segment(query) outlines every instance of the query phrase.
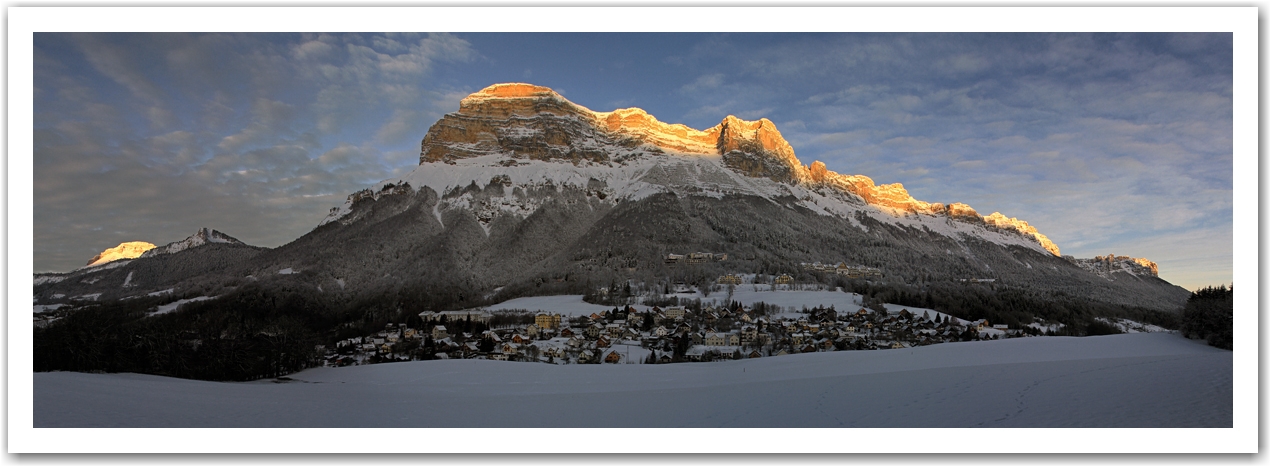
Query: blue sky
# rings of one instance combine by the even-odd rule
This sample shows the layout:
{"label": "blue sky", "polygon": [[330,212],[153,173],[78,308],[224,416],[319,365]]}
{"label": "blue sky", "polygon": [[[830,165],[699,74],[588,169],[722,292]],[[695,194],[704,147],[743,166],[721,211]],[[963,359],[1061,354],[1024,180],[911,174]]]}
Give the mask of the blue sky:
{"label": "blue sky", "polygon": [[600,112],[635,105],[666,121],[703,129],[730,115],[773,120],[806,165],[819,159],[835,172],[870,175],[878,183],[903,183],[914,197],[929,202],[965,202],[984,214],[996,211],[1031,222],[1069,254],[1084,258],[1111,253],[1149,258],[1160,264],[1162,277],[1189,289],[1232,281],[1232,51],[1230,34],[569,34],[36,34],[34,40],[34,269],[60,272],[81,266],[102,249],[135,239],[160,244],[181,239],[206,225],[258,246],[279,246],[309,231],[351,192],[414,168],[426,129],[470,93],[496,82],[526,82],[551,87],[576,103]]}

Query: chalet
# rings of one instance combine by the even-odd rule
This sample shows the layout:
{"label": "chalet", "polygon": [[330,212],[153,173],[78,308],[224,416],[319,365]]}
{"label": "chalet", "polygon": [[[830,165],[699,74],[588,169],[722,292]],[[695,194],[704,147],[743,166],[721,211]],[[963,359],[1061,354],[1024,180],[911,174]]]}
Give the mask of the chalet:
{"label": "chalet", "polygon": [[506,343],[501,346],[501,350],[504,354],[508,355],[519,354],[519,345],[512,343]]}
{"label": "chalet", "polygon": [[596,341],[596,348],[602,348],[609,347],[611,344],[609,340],[604,336],[600,336]]}
{"label": "chalet", "polygon": [[755,349],[756,350],[751,350],[746,357],[749,358],[758,358],[762,357],[762,356],[759,350]]}
{"label": "chalet", "polygon": [[574,336],[574,332],[571,328],[567,327],[560,329],[560,336],[563,337],[570,337]]}
{"label": "chalet", "polygon": [[585,341],[579,338],[575,337],[571,337],[564,343],[568,346],[575,348],[579,348],[584,345]]}
{"label": "chalet", "polygon": [[813,344],[806,344],[808,345],[804,345],[800,352],[805,353],[812,353],[817,352],[817,347]]}
{"label": "chalet", "polygon": [[740,346],[740,338],[739,334],[733,333],[729,333],[727,336],[727,344],[731,346]]}
{"label": "chalet", "polygon": [[668,363],[673,362],[673,359],[671,355],[666,353],[662,353],[658,358],[658,362],[661,363]]}
{"label": "chalet", "polygon": [[721,276],[717,279],[717,283],[723,285],[738,285],[742,284],[742,280],[740,276],[733,274],[729,274]]}
{"label": "chalet", "polygon": [[777,285],[787,285],[792,284],[794,278],[787,274],[782,274],[776,278],[774,283]]}
{"label": "chalet", "polygon": [[622,356],[620,353],[614,350],[615,351],[609,351],[605,356],[603,360],[606,363],[611,363],[615,364],[621,362]]}
{"label": "chalet", "polygon": [[407,328],[403,333],[403,337],[407,339],[412,339],[417,338],[418,331],[413,328]]}
{"label": "chalet", "polygon": [[517,344],[523,344],[532,341],[527,337],[523,336],[519,334],[514,334],[510,342]]}
{"label": "chalet", "polygon": [[591,363],[595,360],[595,356],[593,352],[589,350],[584,350],[579,354],[578,359],[578,363],[583,364]]}
{"label": "chalet", "polygon": [[592,338],[596,338],[602,333],[603,329],[599,324],[593,324],[588,326],[586,330],[588,337]]}
{"label": "chalet", "polygon": [[890,346],[891,349],[900,349],[908,347],[903,343],[899,341],[893,341]]}

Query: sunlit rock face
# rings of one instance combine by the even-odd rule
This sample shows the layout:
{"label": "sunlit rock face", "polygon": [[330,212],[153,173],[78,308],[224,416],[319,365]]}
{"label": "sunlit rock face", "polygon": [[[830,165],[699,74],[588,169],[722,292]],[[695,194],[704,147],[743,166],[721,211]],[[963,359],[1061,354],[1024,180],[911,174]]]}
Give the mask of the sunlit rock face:
{"label": "sunlit rock face", "polygon": [[147,242],[139,241],[122,243],[115,247],[106,249],[99,254],[95,256],[87,263],[86,267],[95,266],[122,259],[132,259],[140,256],[145,252],[156,247],[155,245]]}
{"label": "sunlit rock face", "polygon": [[614,153],[628,153],[636,149],[649,153],[685,156],[719,157],[723,165],[742,175],[813,188],[825,188],[855,195],[867,203],[887,210],[896,215],[919,214],[941,216],[1012,232],[1034,240],[1052,254],[1059,255],[1058,247],[1026,222],[997,213],[984,217],[964,203],[928,203],[913,198],[900,183],[878,185],[865,175],[844,175],[828,170],[823,162],[815,161],[810,167],[803,165],[774,123],[767,119],[748,121],[729,115],[717,125],[705,130],[697,130],[681,124],[666,124],[639,108],[620,109],[609,112],[596,112],[571,102],[549,88],[520,83],[494,84],[463,99],[459,111],[445,116],[431,127],[421,144],[420,163],[452,163],[456,160],[494,154],[508,155],[513,159],[556,160],[577,163],[612,163]]}
{"label": "sunlit rock face", "polygon": [[[1056,256],[1061,254],[1058,247],[1044,235],[1039,232],[1036,228],[1028,224],[1028,222],[1011,217],[1008,218],[999,212],[995,212],[992,214],[983,218],[985,222],[990,225],[1005,229],[1012,229],[1034,238],[1047,250]],[[1150,262],[1151,269],[1155,271],[1155,264]]]}
{"label": "sunlit rock face", "polygon": [[1068,256],[1062,256],[1067,260],[1093,273],[1106,277],[1115,272],[1127,272],[1137,276],[1146,275],[1158,278],[1158,264],[1145,258],[1134,258],[1127,256],[1117,256],[1113,253],[1105,256],[1097,256],[1092,259],[1079,259]]}

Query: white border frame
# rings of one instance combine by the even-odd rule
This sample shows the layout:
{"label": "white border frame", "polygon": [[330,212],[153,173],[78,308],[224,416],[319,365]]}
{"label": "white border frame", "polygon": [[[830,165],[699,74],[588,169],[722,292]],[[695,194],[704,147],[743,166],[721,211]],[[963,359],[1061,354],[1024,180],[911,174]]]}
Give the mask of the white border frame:
{"label": "white border frame", "polygon": [[[1236,301],[1234,372],[1234,427],[1213,429],[995,429],[988,432],[965,429],[731,429],[683,429],[656,435],[655,452],[786,453],[954,452],[1041,453],[1257,453],[1258,444],[1258,269],[1258,67],[1258,10],[1254,7],[1191,8],[915,7],[683,8],[512,7],[374,8],[46,8],[16,7],[8,9],[8,268],[8,452],[243,452],[489,453],[512,452],[646,453],[647,441],[618,446],[605,442],[542,442],[539,438],[597,438],[594,429],[552,429],[534,433],[515,429],[331,429],[323,436],[351,440],[347,442],[314,443],[312,431],[280,429],[33,429],[31,355],[27,293],[33,268],[32,241],[32,33],[71,31],[329,31],[385,31],[518,32],[557,28],[580,31],[837,31],[880,32],[922,31],[1075,32],[1112,31],[1233,32],[1234,52],[1234,281],[1241,285]],[[602,434],[648,438],[648,429],[606,429]]]}

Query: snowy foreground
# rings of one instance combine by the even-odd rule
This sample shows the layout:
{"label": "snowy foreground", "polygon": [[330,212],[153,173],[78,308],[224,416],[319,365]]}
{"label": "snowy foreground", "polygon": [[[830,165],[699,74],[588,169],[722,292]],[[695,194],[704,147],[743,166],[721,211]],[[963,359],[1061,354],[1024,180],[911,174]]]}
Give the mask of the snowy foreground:
{"label": "snowy foreground", "polygon": [[830,352],[711,363],[655,365],[556,365],[475,360],[429,361],[307,370],[280,381],[218,383],[129,374],[34,373],[34,427],[1232,427],[1232,354],[1171,334],[1150,333],[1092,337],[1044,337],[944,344],[901,350]]}

